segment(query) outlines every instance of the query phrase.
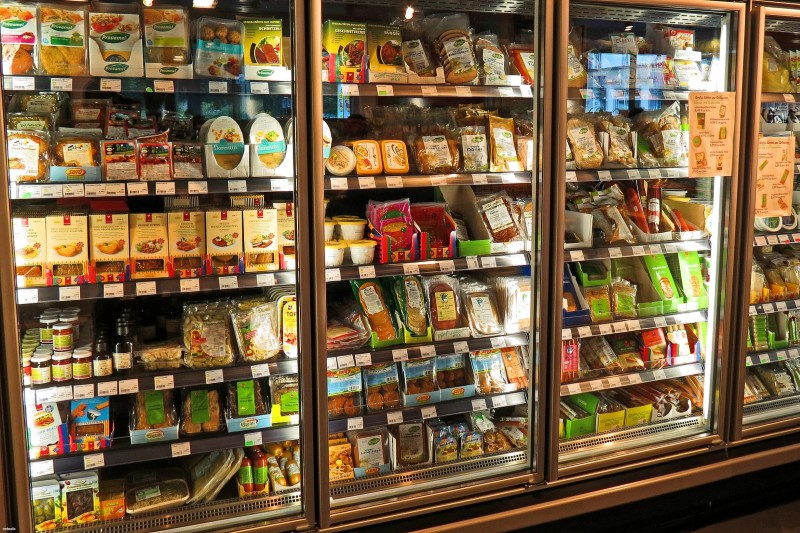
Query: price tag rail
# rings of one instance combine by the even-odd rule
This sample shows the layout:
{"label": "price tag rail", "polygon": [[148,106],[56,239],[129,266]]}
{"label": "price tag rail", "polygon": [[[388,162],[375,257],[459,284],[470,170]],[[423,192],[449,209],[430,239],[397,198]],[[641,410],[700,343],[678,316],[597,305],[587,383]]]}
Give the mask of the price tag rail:
{"label": "price tag rail", "polygon": [[778,362],[790,359],[795,359],[800,358],[800,346],[791,346],[787,348],[776,350],[770,350],[752,353],[748,353],[745,358],[745,363],[747,367]]}
{"label": "price tag rail", "polygon": [[[420,175],[374,176],[375,189],[399,188],[401,179],[403,188],[416,187],[427,187],[445,185],[490,185],[513,184],[531,184],[531,172],[524,171],[520,172],[490,173],[473,174],[469,173],[428,175]],[[331,176],[325,176],[324,183],[324,190],[328,191],[335,190],[361,190],[361,185],[358,176],[339,177]],[[336,180],[333,186],[332,179]],[[346,179],[346,188],[343,184]]]}
{"label": "price tag rail", "polygon": [[712,248],[709,238],[699,238],[701,239],[682,240],[649,244],[641,244],[626,246],[584,248],[571,250],[565,250],[564,255],[565,262],[606,259],[648,256],[655,253],[666,254],[688,251],[708,251]]}
{"label": "price tag rail", "polygon": [[571,181],[586,182],[606,181],[611,180],[615,181],[622,180],[628,181],[633,180],[665,179],[682,178],[688,178],[688,167],[677,167],[673,168],[646,168],[624,169],[579,170],[566,171],[575,177]]}
{"label": "price tag rail", "polygon": [[608,331],[601,331],[601,327],[607,330],[606,326],[611,326],[613,332],[624,332],[620,325],[625,324],[626,331],[638,331],[674,325],[680,325],[707,321],[707,312],[704,310],[697,310],[682,313],[634,319],[623,319],[601,324],[594,324],[586,326],[564,328],[562,332],[569,330],[573,339],[578,338],[585,338],[608,334]]}
{"label": "price tag rail", "polygon": [[[620,374],[584,381],[562,384],[560,388],[560,397],[569,396],[578,392],[582,393],[610,389],[627,386],[639,383],[644,383],[674,378],[684,377],[694,375],[702,374],[704,371],[702,363],[698,362],[660,369],[626,374]],[[655,374],[658,370],[663,371],[665,377]],[[632,380],[631,376],[638,376]],[[580,387],[580,391],[576,390]]]}
{"label": "price tag rail", "polygon": [[[387,96],[401,97],[429,97],[488,98],[522,98],[531,99],[533,95],[530,86],[513,85],[503,86],[480,86],[474,85],[462,86],[438,84],[431,86],[426,86],[410,84],[357,84],[357,94],[346,94],[348,96],[370,97]],[[323,86],[323,96],[337,96],[341,89],[340,85],[354,85],[325,82]],[[423,92],[423,87],[433,87],[436,91],[435,95],[430,95]],[[342,95],[348,91],[343,90]],[[391,88],[390,92],[385,90]]]}
{"label": "price tag rail", "polygon": [[[509,254],[485,256],[478,256],[479,266],[470,265],[469,258],[463,257],[454,259],[428,260],[420,261],[369,265],[374,267],[374,277],[384,277],[404,275],[409,265],[417,265],[419,273],[431,273],[450,272],[449,263],[453,264],[455,271],[471,270],[473,269],[482,270],[480,259],[490,257],[495,260],[497,267],[525,266],[530,265],[530,257],[528,253]],[[328,271],[339,271],[340,280],[361,279],[360,266],[344,266],[328,269]],[[444,262],[447,267],[442,268]]]}
{"label": "price tag rail", "polygon": [[800,309],[800,299],[796,300],[791,300],[776,302],[767,302],[759,304],[754,304],[749,306],[749,316],[758,315],[769,314],[782,311],[792,310],[796,310]]}

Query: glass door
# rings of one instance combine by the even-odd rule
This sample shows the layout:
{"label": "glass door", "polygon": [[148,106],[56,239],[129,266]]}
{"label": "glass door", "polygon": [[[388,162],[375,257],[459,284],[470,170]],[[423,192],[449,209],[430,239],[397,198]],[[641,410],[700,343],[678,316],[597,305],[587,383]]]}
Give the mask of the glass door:
{"label": "glass door", "polygon": [[293,69],[294,3],[272,1],[267,9],[238,9],[223,2],[214,10],[190,7],[199,3],[146,4],[7,4],[2,7],[4,166],[8,182],[0,195],[3,233],[14,237],[3,241],[2,285],[6,364],[3,387],[10,394],[12,473],[18,531],[54,530],[124,532],[185,528],[197,531],[268,523],[288,528],[305,528],[303,493],[312,476],[313,456],[305,441],[312,418],[303,416],[310,389],[300,385],[311,360],[298,282],[309,267],[302,265],[307,214],[296,191],[306,190],[305,149],[293,140],[305,135],[295,99],[295,83],[302,82],[303,69]]}
{"label": "glass door", "polygon": [[534,2],[505,2],[500,10],[475,2],[415,2],[408,5],[379,1],[323,2],[319,20],[322,51],[317,123],[320,156],[314,178],[318,184],[316,234],[317,257],[324,263],[325,287],[318,291],[318,319],[328,326],[318,340],[326,367],[320,368],[316,383],[325,394],[318,404],[326,429],[320,436],[322,526],[440,501],[531,481],[537,465],[537,370],[539,214],[538,123],[539,45]]}
{"label": "glass door", "polygon": [[741,46],[740,9],[716,2],[682,2],[680,8],[658,9],[616,2],[597,5],[572,1],[562,15],[560,45],[561,84],[556,118],[559,135],[557,204],[564,207],[554,237],[553,272],[563,273],[556,301],[564,301],[558,322],[562,341],[553,343],[555,395],[552,412],[559,429],[552,428],[559,477],[689,447],[707,445],[722,428],[716,396],[726,367],[724,329],[730,281],[726,259],[732,245],[733,204],[736,188],[736,150],[739,98],[736,92]]}

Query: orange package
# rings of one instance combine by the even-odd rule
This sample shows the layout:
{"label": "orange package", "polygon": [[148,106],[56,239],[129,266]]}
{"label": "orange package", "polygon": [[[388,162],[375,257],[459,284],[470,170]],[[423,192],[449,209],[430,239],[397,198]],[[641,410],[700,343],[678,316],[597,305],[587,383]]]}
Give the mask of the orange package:
{"label": "orange package", "polygon": [[382,288],[376,280],[351,280],[353,290],[360,305],[366,315],[371,328],[379,341],[388,341],[396,339],[399,333],[387,304]]}

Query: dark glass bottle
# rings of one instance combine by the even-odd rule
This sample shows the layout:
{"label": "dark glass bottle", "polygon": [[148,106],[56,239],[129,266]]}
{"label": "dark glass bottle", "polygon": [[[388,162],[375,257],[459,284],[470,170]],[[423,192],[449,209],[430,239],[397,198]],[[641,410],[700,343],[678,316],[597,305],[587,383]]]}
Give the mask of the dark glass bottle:
{"label": "dark glass bottle", "polygon": [[125,318],[118,318],[116,324],[116,337],[112,353],[114,369],[117,372],[124,372],[132,367],[135,338],[131,330],[131,323]]}
{"label": "dark glass bottle", "polygon": [[93,372],[95,377],[103,377],[112,375],[114,370],[113,365],[113,360],[107,337],[105,332],[100,332],[94,344],[93,351]]}

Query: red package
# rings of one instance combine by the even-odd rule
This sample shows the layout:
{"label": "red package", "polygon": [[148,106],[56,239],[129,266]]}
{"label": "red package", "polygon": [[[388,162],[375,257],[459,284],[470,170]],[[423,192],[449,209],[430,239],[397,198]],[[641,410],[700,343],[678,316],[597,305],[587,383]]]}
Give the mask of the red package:
{"label": "red package", "polygon": [[414,224],[411,214],[410,200],[406,199],[384,202],[370,201],[367,207],[367,217],[373,228],[382,234],[391,238],[393,249],[406,250],[412,249],[413,241],[413,236],[415,232]]}
{"label": "red package", "polygon": [[422,232],[426,232],[429,237],[429,245],[432,247],[443,248],[449,246],[451,232],[456,230],[454,222],[447,211],[445,203],[421,203],[411,205],[411,215],[413,220]]}

